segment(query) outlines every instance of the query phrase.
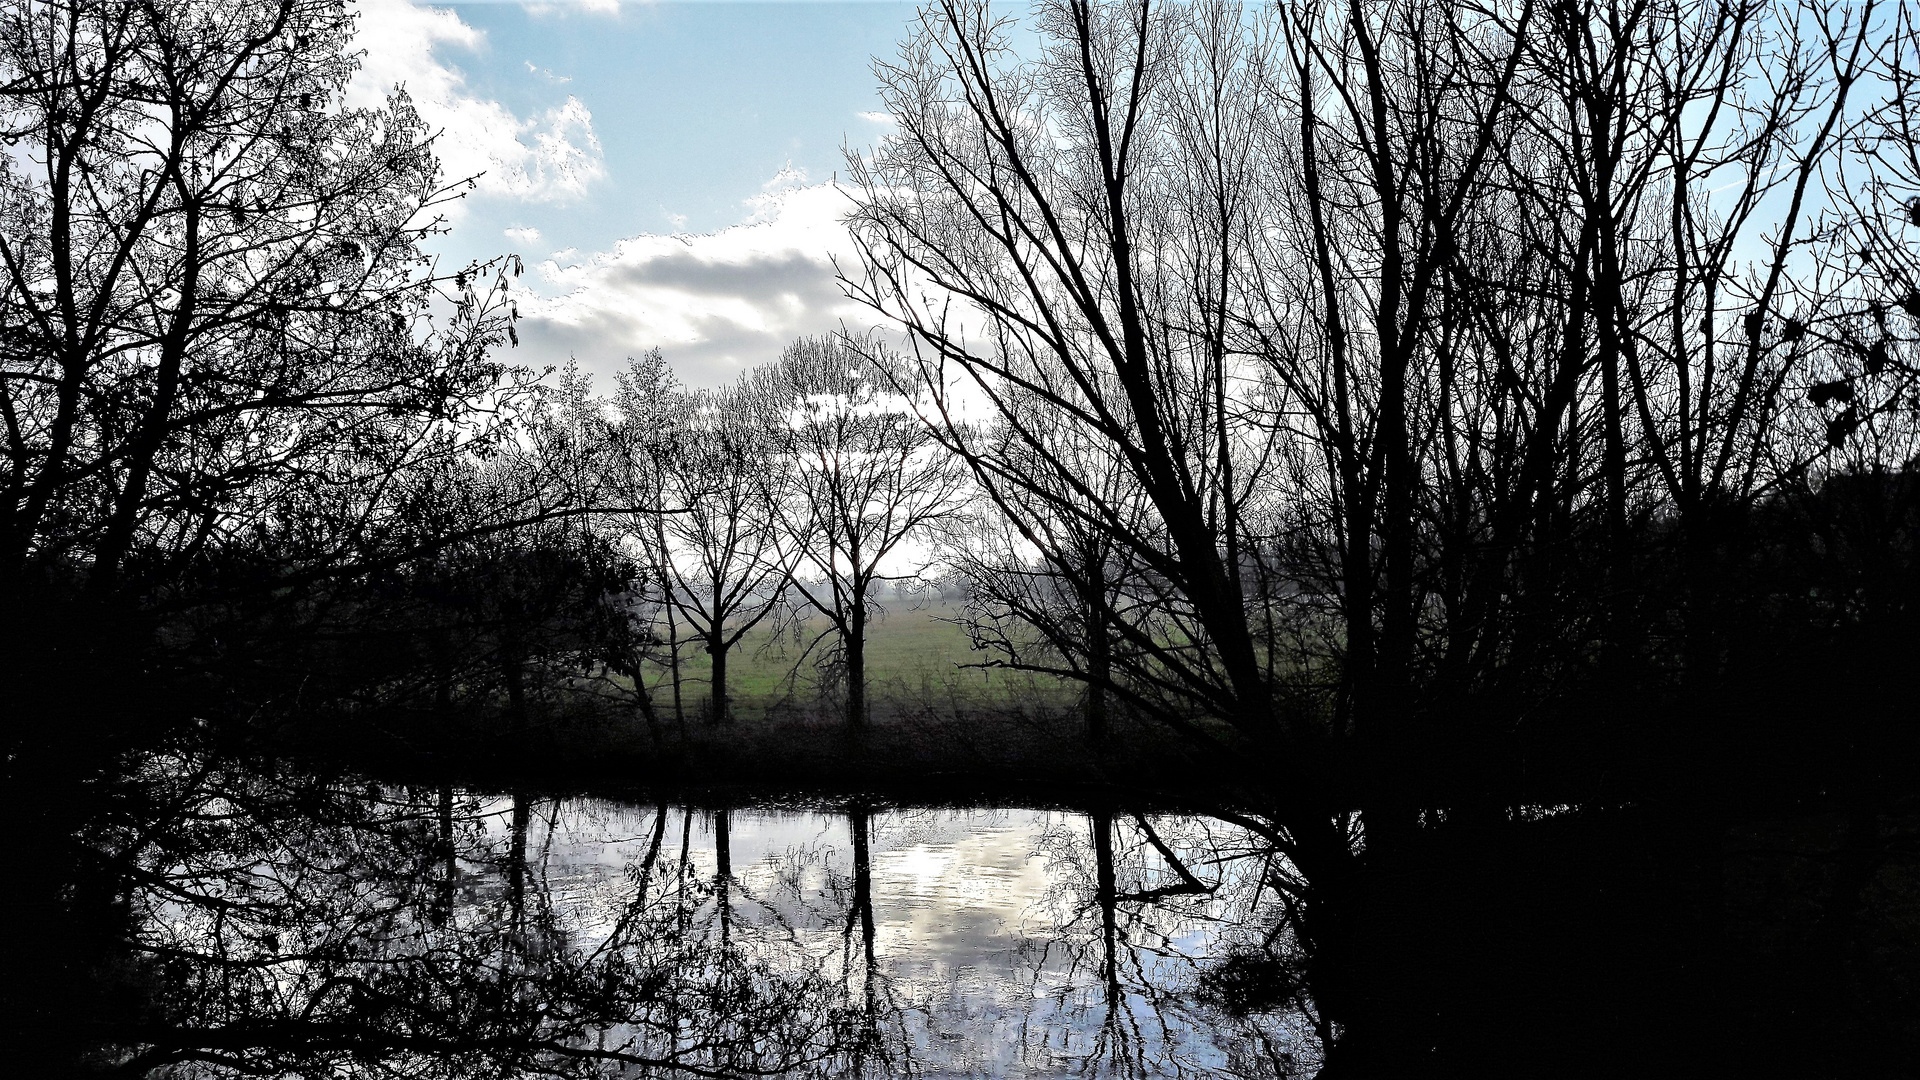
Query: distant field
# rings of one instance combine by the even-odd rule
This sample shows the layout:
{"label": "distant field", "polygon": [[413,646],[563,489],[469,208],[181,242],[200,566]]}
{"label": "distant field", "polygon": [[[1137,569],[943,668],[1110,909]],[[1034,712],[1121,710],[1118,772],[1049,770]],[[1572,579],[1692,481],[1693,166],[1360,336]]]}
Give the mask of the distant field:
{"label": "distant field", "polygon": [[[1050,679],[1037,680],[1028,674],[970,666],[992,659],[989,653],[972,651],[957,604],[886,601],[886,613],[870,625],[867,647],[868,682],[875,701],[903,698],[1000,702],[1014,696],[1038,694],[1047,700],[1068,697],[1074,692]],[[817,699],[823,675],[816,664],[831,653],[831,638],[813,645],[811,654],[802,655],[828,624],[817,615],[797,628],[789,627],[777,637],[765,623],[748,634],[729,655],[729,686],[736,712],[755,713],[789,698],[803,703]],[[681,668],[684,701],[691,708],[707,699],[712,662],[698,643],[682,643]],[[671,701],[664,669],[653,668],[648,679],[662,705]]]}

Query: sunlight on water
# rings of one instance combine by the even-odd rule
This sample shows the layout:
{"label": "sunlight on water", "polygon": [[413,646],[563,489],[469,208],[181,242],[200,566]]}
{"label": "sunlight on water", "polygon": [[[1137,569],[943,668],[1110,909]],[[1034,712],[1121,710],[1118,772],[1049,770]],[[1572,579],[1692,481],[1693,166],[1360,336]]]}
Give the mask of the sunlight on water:
{"label": "sunlight on water", "polygon": [[[712,809],[376,789],[337,798],[334,820],[219,834],[240,848],[164,869],[195,887],[143,897],[146,942],[174,954],[208,957],[251,980],[207,991],[196,1024],[259,1024],[272,1017],[336,1014],[329,1024],[371,1024],[367,1045],[398,1045],[383,1023],[407,1028],[406,1052],[386,1051],[394,1073],[506,1030],[526,1049],[501,1071],[530,1075],[557,1061],[584,1075],[664,1076],[674,1067],[801,1076],[1310,1076],[1320,1050],[1307,1009],[1287,994],[1233,1009],[1218,988],[1223,962],[1280,970],[1293,949],[1274,894],[1260,883],[1270,858],[1251,835],[1208,819],[1016,809]],[[1152,841],[1155,837],[1202,883],[1195,889]],[[296,1065],[292,1053],[252,1063],[268,1070]]]}
{"label": "sunlight on water", "polygon": [[[1206,966],[1263,919],[1251,889],[1258,864],[1228,858],[1208,880],[1215,893],[1129,901],[1126,897],[1176,881],[1130,819],[1110,822],[1113,947],[1108,951],[1094,820],[1083,814],[1029,810],[908,810],[871,813],[866,824],[870,854],[864,876],[856,865],[850,814],[733,811],[724,824],[731,874],[724,896],[728,946],[769,961],[795,949],[867,1001],[867,955],[873,963],[871,1006],[892,1025],[885,1065],[921,1075],[1047,1075],[1115,1071],[1121,1075],[1267,1075],[1249,1062],[1279,1054],[1309,1060],[1310,1033],[1299,1023],[1237,1021],[1196,1001]],[[635,868],[644,865],[659,810],[580,800],[547,806],[533,816],[527,854],[583,945],[599,939],[631,896]],[[683,881],[713,882],[719,870],[717,814],[668,807],[654,872],[678,889]],[[1254,849],[1242,832],[1193,820],[1166,819],[1155,826],[1183,853],[1211,862],[1227,851]],[[717,889],[695,905],[710,924],[719,917]],[[489,832],[506,833],[510,808],[495,805]],[[869,947],[858,909],[864,898],[873,925]]]}

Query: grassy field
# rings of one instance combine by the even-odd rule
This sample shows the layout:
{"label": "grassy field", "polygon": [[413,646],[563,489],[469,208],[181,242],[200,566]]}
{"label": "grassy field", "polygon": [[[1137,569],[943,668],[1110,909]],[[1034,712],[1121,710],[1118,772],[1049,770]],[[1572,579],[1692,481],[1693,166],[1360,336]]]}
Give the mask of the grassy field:
{"label": "grassy field", "polygon": [[[1062,703],[1075,697],[1078,691],[1049,678],[981,666],[994,658],[992,654],[972,650],[958,604],[888,601],[884,613],[870,625],[867,648],[869,690],[876,705],[894,701],[1000,704],[1017,698]],[[809,705],[820,700],[830,675],[820,665],[832,654],[832,638],[814,641],[829,625],[819,615],[777,633],[767,622],[745,636],[729,655],[729,686],[735,714],[751,717],[781,705]],[[688,710],[702,709],[709,696],[711,661],[699,644],[682,642],[681,665],[683,704]],[[664,668],[650,668],[648,679],[658,703],[671,707],[670,681]]]}
{"label": "grassy field", "polygon": [[681,793],[675,797],[707,798],[724,791],[751,798],[857,791],[892,799],[939,799],[969,805],[990,796],[1047,806],[1073,792],[1111,792],[1123,779],[1139,804],[1174,805],[1203,793],[1218,803],[1233,785],[1266,784],[1266,772],[1210,752],[1163,725],[1116,711],[1104,739],[1091,739],[1081,708],[1081,687],[1049,677],[980,666],[993,657],[972,650],[957,605],[890,602],[870,630],[868,722],[857,727],[846,722],[841,687],[814,663],[828,643],[807,647],[826,624],[820,619],[776,636],[770,628],[752,633],[730,656],[731,715],[717,723],[708,708],[710,661],[693,642],[683,650],[681,715],[675,717],[666,671],[656,667],[645,674],[654,709],[639,709],[625,680],[603,672],[553,687],[517,713],[499,694],[462,697],[453,711],[415,704],[338,718],[336,725],[289,725],[277,732],[295,752],[362,768],[424,770],[479,787]]}

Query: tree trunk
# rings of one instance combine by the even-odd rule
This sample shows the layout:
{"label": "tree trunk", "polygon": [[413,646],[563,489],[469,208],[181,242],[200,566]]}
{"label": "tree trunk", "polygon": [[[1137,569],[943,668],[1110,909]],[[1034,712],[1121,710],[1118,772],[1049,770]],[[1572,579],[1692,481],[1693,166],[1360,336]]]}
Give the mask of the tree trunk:
{"label": "tree trunk", "polygon": [[[1357,719],[1366,753],[1373,764],[1376,783],[1365,808],[1369,855],[1404,848],[1417,824],[1414,810],[1407,800],[1418,769],[1414,727],[1410,715],[1415,637],[1414,582],[1414,473],[1406,396],[1407,356],[1397,348],[1381,359],[1382,399],[1379,437],[1385,443],[1382,545],[1381,557],[1386,579],[1377,656]],[[1382,321],[1381,334],[1398,330]]]}
{"label": "tree trunk", "polygon": [[683,702],[683,691],[677,632],[677,623],[670,604],[667,611],[669,634],[669,662],[672,700],[676,725],[684,736],[686,724]]}
{"label": "tree trunk", "polygon": [[1613,219],[1615,172],[1620,151],[1610,138],[1613,129],[1611,97],[1603,93],[1594,95],[1588,105],[1595,180],[1589,215],[1595,218],[1596,243],[1593,252],[1600,262],[1594,274],[1596,319],[1602,374],[1603,438],[1602,468],[1606,550],[1604,572],[1606,593],[1602,606],[1602,662],[1612,666],[1633,636],[1624,624],[1622,597],[1629,585],[1631,572],[1628,545],[1627,492],[1627,455],[1624,436],[1624,399],[1620,369],[1626,335],[1622,331],[1628,317],[1624,292],[1625,272],[1619,253],[1617,225]]}
{"label": "tree trunk", "polygon": [[729,699],[727,683],[727,666],[729,647],[727,639],[717,631],[708,636],[707,646],[711,659],[711,682],[709,722],[716,725],[725,723],[729,716]]}
{"label": "tree trunk", "polygon": [[634,706],[640,713],[647,728],[650,740],[656,749],[660,747],[662,740],[660,720],[651,696],[651,689],[645,684],[644,660],[636,648],[629,655],[630,668],[628,672],[633,682]]}
{"label": "tree trunk", "polygon": [[[1371,991],[1359,969],[1359,907],[1366,887],[1358,860],[1354,859],[1345,838],[1329,819],[1304,814],[1286,828],[1295,843],[1289,855],[1307,885],[1297,927],[1307,954],[1306,981],[1322,1023],[1322,1036],[1329,1052],[1321,1077],[1367,1074],[1350,1070],[1346,1064],[1358,1053],[1364,1056],[1374,1028],[1365,1008]],[[1333,1036],[1336,1024],[1341,1033],[1337,1041]]]}
{"label": "tree trunk", "polygon": [[1088,680],[1084,705],[1086,732],[1089,743],[1096,747],[1105,745],[1109,737],[1109,703],[1106,685],[1111,677],[1111,647],[1105,602],[1106,584],[1103,567],[1097,559],[1092,559],[1087,569],[1087,592],[1083,604],[1086,614],[1088,661]]}
{"label": "tree trunk", "polygon": [[861,587],[855,588],[845,643],[845,653],[847,688],[847,722],[850,729],[857,731],[865,730],[868,719],[865,655],[865,637],[867,613],[864,582]]}

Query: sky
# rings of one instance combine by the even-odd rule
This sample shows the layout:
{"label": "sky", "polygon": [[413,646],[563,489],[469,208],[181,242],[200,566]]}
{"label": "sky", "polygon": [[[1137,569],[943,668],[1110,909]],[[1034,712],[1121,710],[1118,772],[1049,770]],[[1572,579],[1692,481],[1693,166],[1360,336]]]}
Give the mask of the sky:
{"label": "sky", "polygon": [[446,266],[513,252],[522,257],[520,345],[512,360],[538,368],[575,358],[605,386],[627,357],[657,346],[690,386],[715,386],[776,355],[791,338],[863,323],[863,312],[838,290],[830,258],[852,251],[840,218],[849,205],[833,181],[844,172],[843,147],[868,148],[891,127],[879,104],[871,62],[894,55],[915,7],[895,2],[698,2],[416,3],[411,0],[358,0],[361,68],[347,94],[348,105],[377,105],[402,86],[431,129],[448,179],[478,176],[474,189],[449,213],[450,232],[434,241]]}

